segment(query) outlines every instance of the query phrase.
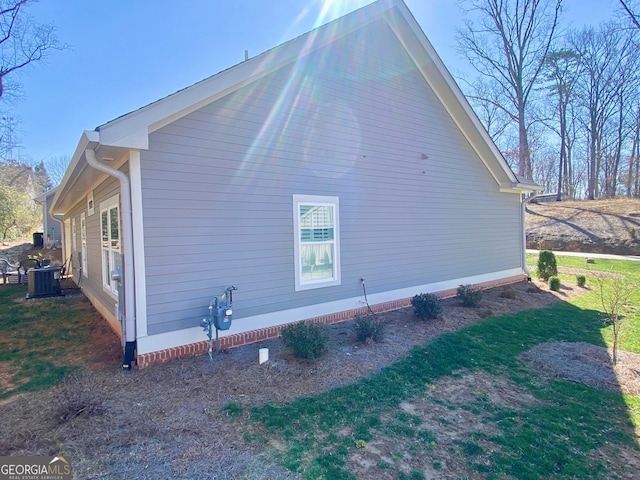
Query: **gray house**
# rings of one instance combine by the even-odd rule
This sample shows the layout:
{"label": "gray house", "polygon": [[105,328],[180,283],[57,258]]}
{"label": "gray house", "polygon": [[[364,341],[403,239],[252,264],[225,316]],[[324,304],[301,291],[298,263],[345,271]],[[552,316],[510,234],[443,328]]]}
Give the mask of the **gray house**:
{"label": "gray house", "polygon": [[63,220],[61,216],[55,216],[51,215],[50,210],[56,192],[56,188],[52,188],[33,199],[43,207],[43,241],[45,247],[49,248],[61,245],[62,239],[62,224]]}
{"label": "gray house", "polygon": [[405,4],[400,0],[380,0],[158,101],[83,133],[53,203],[52,212],[65,215],[65,255],[72,260],[76,280],[92,303],[123,337],[125,367],[136,360],[139,367],[207,351],[207,340],[199,323],[207,314],[210,300],[231,285],[237,286],[232,327],[220,333],[223,348],[276,337],[282,324],[311,319],[328,323],[348,319],[365,308],[362,282],[365,278],[369,305],[379,311],[408,306],[411,296],[423,292],[450,292],[461,284],[493,285],[521,280],[525,274],[523,198],[538,187],[519,180],[509,168]]}

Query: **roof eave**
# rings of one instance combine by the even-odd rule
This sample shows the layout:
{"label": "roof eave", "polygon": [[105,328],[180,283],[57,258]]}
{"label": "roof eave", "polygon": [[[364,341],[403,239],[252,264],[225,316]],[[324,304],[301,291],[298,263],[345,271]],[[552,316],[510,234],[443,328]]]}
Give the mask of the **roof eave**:
{"label": "roof eave", "polygon": [[54,187],[44,192],[33,199],[36,202],[41,204],[45,203],[47,198],[53,194],[54,194],[58,187]]}
{"label": "roof eave", "polygon": [[58,186],[50,211],[56,214],[65,214],[64,200],[68,197],[69,192],[87,165],[84,157],[84,153],[87,148],[94,147],[99,144],[100,134],[96,131],[84,131],[79,141],[72,157],[69,165],[62,180]]}
{"label": "roof eave", "polygon": [[544,191],[541,186],[534,183],[524,183],[515,181],[517,182],[505,183],[500,185],[500,192],[505,193],[532,193]]}

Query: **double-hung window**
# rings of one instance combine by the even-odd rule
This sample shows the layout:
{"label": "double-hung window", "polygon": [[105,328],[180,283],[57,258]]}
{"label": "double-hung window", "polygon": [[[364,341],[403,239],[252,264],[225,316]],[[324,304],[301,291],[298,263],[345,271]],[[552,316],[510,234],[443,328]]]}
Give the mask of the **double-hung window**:
{"label": "double-hung window", "polygon": [[294,211],[294,223],[295,239],[294,243],[295,265],[295,290],[303,290],[338,285],[340,284],[339,237],[339,204],[338,197],[299,195],[293,195]]}
{"label": "double-hung window", "polygon": [[107,291],[117,296],[117,283],[111,277],[111,271],[121,269],[121,249],[120,234],[119,211],[119,195],[117,195],[100,204],[101,238],[103,288]]}

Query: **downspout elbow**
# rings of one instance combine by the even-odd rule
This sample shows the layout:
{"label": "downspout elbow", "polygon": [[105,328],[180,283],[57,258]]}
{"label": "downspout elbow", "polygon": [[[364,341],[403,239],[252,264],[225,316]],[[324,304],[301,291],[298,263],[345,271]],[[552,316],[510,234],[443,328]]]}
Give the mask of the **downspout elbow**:
{"label": "downspout elbow", "polygon": [[133,243],[132,210],[130,180],[126,174],[97,160],[94,149],[86,149],[85,154],[87,162],[90,166],[119,180],[121,196],[122,222],[121,226],[124,250],[124,264],[123,268],[124,286],[125,319],[123,323],[125,343],[123,362],[123,369],[131,369],[135,358],[136,337],[134,263]]}

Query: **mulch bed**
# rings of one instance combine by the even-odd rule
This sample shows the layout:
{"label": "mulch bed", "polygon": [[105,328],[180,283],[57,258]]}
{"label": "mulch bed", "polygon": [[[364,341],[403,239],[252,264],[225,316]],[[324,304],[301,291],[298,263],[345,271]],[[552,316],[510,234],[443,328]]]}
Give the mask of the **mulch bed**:
{"label": "mulch bed", "polygon": [[521,357],[529,366],[550,376],[584,384],[597,388],[632,395],[640,396],[640,354],[623,351],[618,351],[618,361],[614,365],[612,350],[604,347],[582,342],[550,342],[537,345]]}

